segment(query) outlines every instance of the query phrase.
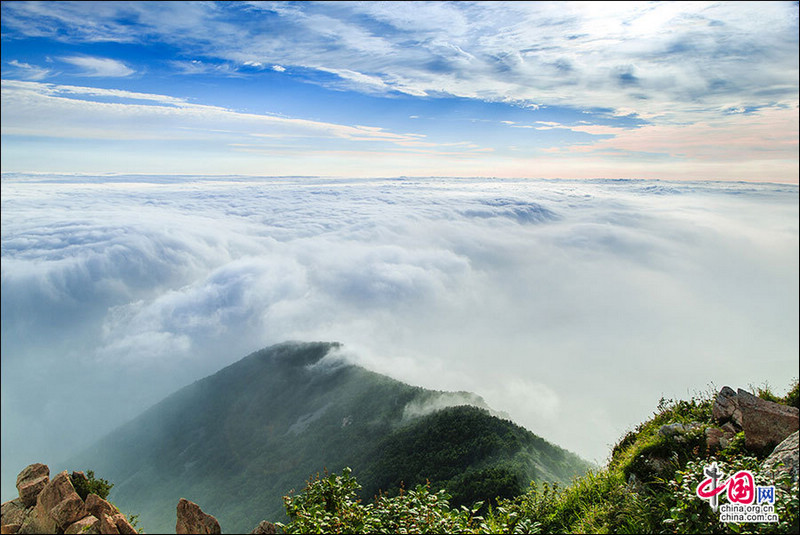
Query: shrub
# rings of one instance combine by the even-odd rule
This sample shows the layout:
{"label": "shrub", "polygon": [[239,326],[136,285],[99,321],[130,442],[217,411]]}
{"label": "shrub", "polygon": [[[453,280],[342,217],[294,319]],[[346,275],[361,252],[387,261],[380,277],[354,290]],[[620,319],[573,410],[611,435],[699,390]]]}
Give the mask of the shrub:
{"label": "shrub", "polygon": [[299,495],[283,497],[287,514],[290,519],[290,524],[278,524],[285,533],[453,533],[486,531],[485,526],[481,526],[482,518],[474,515],[482,504],[477,504],[472,510],[464,507],[458,510],[451,509],[446,491],[431,492],[428,485],[420,485],[410,491],[401,490],[397,496],[390,497],[380,494],[373,503],[363,505],[356,495],[360,487],[349,468],[344,468],[341,476],[333,474],[311,479]]}
{"label": "shrub", "polygon": [[789,391],[783,399],[784,404],[798,408],[800,408],[800,382],[796,378],[793,385]]}
{"label": "shrub", "polygon": [[86,479],[70,476],[73,486],[80,497],[84,500],[92,493],[97,495],[103,499],[107,498],[111,489],[114,485],[106,480],[101,478],[95,478],[94,471],[89,470],[85,473]]}

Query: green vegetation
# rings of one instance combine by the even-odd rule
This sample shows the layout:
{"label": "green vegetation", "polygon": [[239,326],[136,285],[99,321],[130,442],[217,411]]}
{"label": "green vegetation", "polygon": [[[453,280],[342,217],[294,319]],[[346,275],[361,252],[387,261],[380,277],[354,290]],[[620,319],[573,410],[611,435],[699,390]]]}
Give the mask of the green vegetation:
{"label": "green vegetation", "polygon": [[309,481],[300,495],[284,498],[290,523],[278,525],[287,533],[449,533],[474,531],[480,518],[474,516],[477,510],[470,510],[465,507],[459,510],[451,509],[446,491],[431,492],[430,487],[421,485],[407,492],[402,489],[393,497],[378,495],[372,503],[363,505],[358,497],[360,487],[349,468],[344,468],[341,476],[333,475],[317,476]]}
{"label": "green vegetation", "polygon": [[114,485],[106,480],[101,478],[95,478],[94,470],[88,470],[85,474],[87,479],[69,476],[75,490],[82,499],[85,501],[89,494],[95,494],[103,499],[107,498],[111,489]]}
{"label": "green vegetation", "polygon": [[382,491],[395,495],[401,487],[413,488],[428,483],[432,489],[447,489],[454,506],[469,505],[477,501],[493,503],[496,497],[509,498],[521,494],[532,479],[567,482],[589,469],[590,465],[575,455],[549,443],[510,421],[493,417],[484,409],[468,406],[460,406],[443,409],[400,428],[387,435],[377,446],[378,456],[368,471],[362,472],[365,489],[361,496],[372,497]]}
{"label": "green vegetation", "polygon": [[800,381],[795,379],[787,394],[782,397],[775,395],[772,391],[771,387],[765,382],[763,386],[757,387],[750,386],[751,390],[759,397],[762,399],[795,407],[800,409]]}
{"label": "green vegetation", "polygon": [[[446,490],[432,491],[430,485],[419,485],[411,492],[400,491],[393,495],[382,494],[364,505],[358,498],[359,485],[348,468],[340,475],[313,478],[299,495],[284,498],[290,522],[283,526],[287,533],[595,533],[798,533],[799,527],[798,483],[791,484],[789,475],[785,473],[774,482],[758,471],[763,458],[744,450],[744,434],[737,435],[723,450],[708,452],[703,433],[711,422],[712,397],[710,393],[685,401],[661,400],[654,416],[630,432],[615,446],[608,466],[575,479],[570,486],[533,481],[527,491],[515,497],[498,499],[487,508],[480,502],[470,506],[453,506],[451,496]],[[780,523],[721,523],[707,502],[698,498],[695,491],[703,476],[703,468],[713,460],[724,474],[732,474],[739,470],[751,470],[758,486],[776,485],[775,510]],[[777,401],[789,404],[797,397],[796,381],[789,393]]]}

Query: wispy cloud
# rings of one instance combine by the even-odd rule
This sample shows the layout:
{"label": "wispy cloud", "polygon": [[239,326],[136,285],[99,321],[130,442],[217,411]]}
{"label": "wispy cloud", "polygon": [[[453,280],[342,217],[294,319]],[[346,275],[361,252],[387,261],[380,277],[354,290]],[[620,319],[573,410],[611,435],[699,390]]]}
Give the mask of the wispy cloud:
{"label": "wispy cloud", "polygon": [[116,90],[15,81],[3,81],[3,133],[13,135],[113,139],[189,139],[213,133],[215,137],[223,131],[239,138],[304,137],[397,143],[418,141],[425,136],[418,134],[394,133],[375,126],[345,125],[265,115],[242,113],[220,107],[195,104],[173,97]]}
{"label": "wispy cloud", "polygon": [[14,60],[10,60],[8,63],[13,69],[13,74],[20,78],[33,81],[38,81],[44,79],[53,72],[49,69]]}
{"label": "wispy cloud", "polygon": [[83,70],[78,75],[90,77],[124,77],[132,75],[136,72],[120,61],[109,58],[104,58],[85,56],[70,56],[58,58],[62,61],[78,67]]}
{"label": "wispy cloud", "polygon": [[763,103],[766,93],[774,103],[795,97],[797,89],[797,11],[791,3],[677,4],[657,2],[607,4],[600,8],[590,3],[320,3],[295,6],[257,3],[237,5],[105,3],[88,13],[81,4],[65,2],[43,7],[28,2],[4,6],[4,23],[16,32],[67,39],[158,40],[197,54],[238,65],[258,63],[309,68],[333,73],[367,91],[399,91],[416,95],[447,94],[500,101],[511,98],[537,104],[630,109],[639,114],[653,114],[677,120],[718,107],[720,102],[735,97],[734,107]]}

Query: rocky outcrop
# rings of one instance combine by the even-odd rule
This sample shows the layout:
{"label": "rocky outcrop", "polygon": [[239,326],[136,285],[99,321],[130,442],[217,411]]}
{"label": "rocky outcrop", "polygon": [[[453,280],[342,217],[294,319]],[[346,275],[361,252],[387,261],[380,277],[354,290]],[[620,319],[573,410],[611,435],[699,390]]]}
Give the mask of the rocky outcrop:
{"label": "rocky outcrop", "polygon": [[[76,478],[87,479],[83,472],[73,472],[71,476],[65,470],[49,480],[49,469],[46,465],[38,463],[30,465],[20,472],[17,481],[19,497],[3,503],[0,509],[0,534],[111,534],[132,535],[138,532],[117,507],[95,494],[89,494],[84,502],[76,491],[71,481]],[[182,498],[177,505],[176,534],[221,534],[220,525],[214,516],[204,513],[198,505]],[[263,521],[251,533],[272,534],[279,533],[275,524]]]}
{"label": "rocky outcrop", "polygon": [[99,521],[94,515],[89,515],[69,526],[64,533],[69,535],[74,534],[100,534],[99,527]]}
{"label": "rocky outcrop", "polygon": [[0,509],[0,518],[3,520],[0,523],[0,533],[4,534],[9,533],[17,533],[19,530],[25,518],[25,506],[20,498],[16,498],[16,499],[3,503]]}
{"label": "rocky outcrop", "polygon": [[273,535],[278,533],[277,526],[270,522],[266,521],[262,521],[251,531],[251,535]]}
{"label": "rocky outcrop", "polygon": [[48,516],[56,524],[57,528],[64,529],[87,515],[84,502],[74,489],[69,474],[64,471],[55,476],[38,494],[35,509],[38,509],[42,517]]}
{"label": "rocky outcrop", "polygon": [[797,408],[764,400],[742,389],[735,392],[729,387],[725,386],[719,392],[712,407],[712,417],[722,427],[706,429],[707,444],[710,450],[726,447],[730,441],[737,433],[744,431],[745,445],[749,450],[759,452],[767,451],[783,441],[788,436],[800,428],[800,413]]}
{"label": "rocky outcrop", "polygon": [[800,442],[799,438],[800,432],[795,431],[779,444],[762,464],[762,470],[774,472],[777,480],[780,480],[784,474],[788,475],[789,483],[787,487],[797,485],[800,468]]}
{"label": "rocky outcrop", "polygon": [[791,434],[800,428],[800,411],[796,408],[761,399],[740,388],[737,393],[738,405],[742,415],[742,427],[745,433],[746,448],[753,450],[762,450],[766,448],[773,448]]}
{"label": "rocky outcrop", "polygon": [[104,514],[110,517],[119,513],[119,510],[114,506],[105,500],[94,494],[89,494],[85,501],[85,506],[88,513],[99,519]]}
{"label": "rocky outcrop", "polygon": [[21,471],[17,479],[17,486],[19,497],[2,504],[0,519],[0,531],[4,534],[50,533],[81,534],[131,534],[138,533],[116,507],[94,494],[90,494],[85,502],[77,493],[72,483],[72,478],[87,478],[82,472],[73,472],[72,477],[65,471],[58,474],[50,481],[49,476],[49,468],[45,465],[39,463],[30,465]]}
{"label": "rocky outcrop", "polygon": [[38,495],[49,482],[49,468],[41,463],[37,463],[28,466],[17,476],[16,485],[20,498],[26,507],[34,505]]}
{"label": "rocky outcrop", "polygon": [[181,498],[177,506],[177,513],[176,534],[221,534],[221,529],[219,524],[214,516],[204,513],[198,505],[188,500]]}
{"label": "rocky outcrop", "polygon": [[712,406],[712,415],[715,420],[721,423],[731,422],[733,426],[741,430],[742,426],[742,415],[738,405],[737,392],[728,386],[724,386],[717,395]]}

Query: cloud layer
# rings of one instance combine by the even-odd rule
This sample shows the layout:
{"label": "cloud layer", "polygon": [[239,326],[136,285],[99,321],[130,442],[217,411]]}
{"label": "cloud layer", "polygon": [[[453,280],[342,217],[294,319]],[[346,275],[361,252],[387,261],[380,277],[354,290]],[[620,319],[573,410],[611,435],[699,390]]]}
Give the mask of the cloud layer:
{"label": "cloud layer", "polygon": [[[100,434],[179,387],[220,368],[261,347],[289,339],[341,341],[351,359],[405,381],[432,388],[473,391],[538,434],[599,462],[624,430],[648,415],[661,396],[685,396],[712,383],[739,386],[768,381],[777,389],[785,388],[798,359],[798,207],[796,186],[628,181],[528,181],[473,179],[264,179],[181,177],[73,177],[4,175],[2,205],[2,443],[4,500],[20,467],[96,438],[74,422],[89,419]],[[28,449],[19,451],[20,436],[31,440]]]}
{"label": "cloud layer", "polygon": [[591,2],[545,3],[514,2],[316,3],[299,4],[264,2],[228,4],[99,3],[88,12],[81,3],[65,2],[45,6],[28,1],[4,6],[4,23],[9,30],[29,37],[45,37],[63,42],[118,43],[164,42],[199,61],[227,62],[232,68],[302,68],[335,75],[319,81],[367,92],[397,92],[417,96],[446,93],[463,97],[591,108],[631,109],[644,116],[655,114],[677,118],[688,113],[727,106],[733,108],[796,99],[797,75],[797,9],[789,2],[737,3],[697,3],[629,2],[600,5]]}
{"label": "cloud layer", "polygon": [[798,171],[798,12],[792,2],[625,2],[597,4],[590,2],[299,2],[57,2],[8,2],[3,4],[3,170],[16,172],[173,173],[345,176],[485,176],[558,178],[646,178],[774,181],[796,183]]}

